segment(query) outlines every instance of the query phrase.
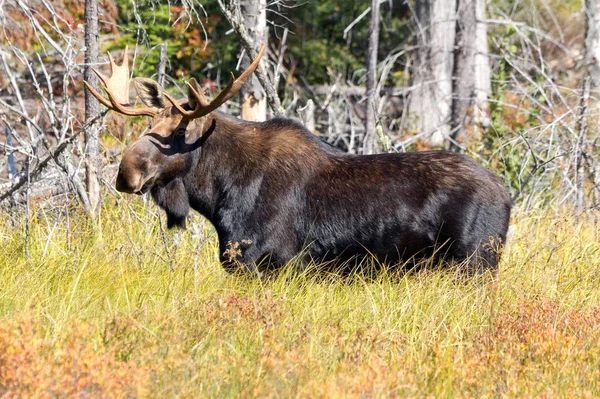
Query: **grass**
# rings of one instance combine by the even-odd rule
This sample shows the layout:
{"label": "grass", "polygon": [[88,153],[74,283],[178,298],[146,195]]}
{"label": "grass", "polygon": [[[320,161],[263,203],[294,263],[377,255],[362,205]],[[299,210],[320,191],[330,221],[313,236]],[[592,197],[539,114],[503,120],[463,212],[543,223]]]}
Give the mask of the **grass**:
{"label": "grass", "polygon": [[499,283],[457,280],[447,271],[425,271],[399,276],[383,274],[370,281],[359,276],[343,280],[289,273],[268,281],[228,275],[218,265],[215,233],[198,217],[193,229],[180,234],[177,245],[169,231],[163,237],[156,207],[139,199],[126,206],[104,208],[96,233],[77,211],[59,214],[38,208],[31,219],[26,246],[24,219],[4,213],[0,218],[0,394],[10,397],[64,397],[85,395],[89,397],[392,397],[600,396],[600,228],[591,216],[575,218],[547,211],[515,214],[513,234],[501,265]]}

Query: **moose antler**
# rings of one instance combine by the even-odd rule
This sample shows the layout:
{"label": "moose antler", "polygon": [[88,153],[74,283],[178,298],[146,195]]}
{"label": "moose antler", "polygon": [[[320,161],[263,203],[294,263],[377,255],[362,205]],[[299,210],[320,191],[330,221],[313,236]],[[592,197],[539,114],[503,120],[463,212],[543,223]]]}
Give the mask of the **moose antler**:
{"label": "moose antler", "polygon": [[165,97],[169,100],[186,119],[194,119],[199,118],[208,114],[216,109],[236,94],[246,82],[254,71],[258,66],[265,50],[265,44],[263,43],[255,59],[245,71],[236,79],[232,72],[228,85],[212,101],[207,101],[203,95],[194,84],[187,83],[191,92],[196,100],[196,104],[195,109],[189,111],[184,109],[176,100],[166,93],[164,93]]}
{"label": "moose antler", "polygon": [[138,116],[142,115],[149,116],[154,116],[159,111],[155,108],[148,107],[136,108],[128,107],[129,101],[129,70],[128,49],[126,46],[123,56],[123,60],[121,65],[117,65],[109,52],[108,55],[111,71],[111,76],[107,78],[100,74],[96,69],[92,68],[101,81],[108,96],[108,100],[105,98],[86,81],[83,82],[90,92],[104,105],[110,109],[125,115],[132,116]]}

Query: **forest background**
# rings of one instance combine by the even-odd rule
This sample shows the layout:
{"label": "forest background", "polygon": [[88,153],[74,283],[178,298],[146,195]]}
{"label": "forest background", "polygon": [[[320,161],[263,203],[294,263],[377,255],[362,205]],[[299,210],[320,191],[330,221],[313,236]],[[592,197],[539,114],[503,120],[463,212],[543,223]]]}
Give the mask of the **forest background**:
{"label": "forest background", "polygon": [[[259,121],[278,114],[301,120],[314,133],[344,150],[355,153],[449,148],[465,152],[504,176],[514,198],[520,201],[535,194],[554,204],[574,204],[579,210],[597,207],[599,199],[598,141],[595,100],[598,69],[596,60],[597,32],[593,8],[576,1],[390,1],[359,1],[297,2],[293,1],[177,2],[106,0],[98,4],[98,53],[90,64],[105,66],[105,52],[133,48],[135,76],[155,77],[173,94],[184,96],[184,82],[195,76],[210,94],[223,87],[230,71],[240,70],[247,60],[246,51],[231,19],[240,19],[257,42],[268,42],[269,53],[265,71],[283,107],[276,111],[266,106],[264,91],[256,79],[231,107],[231,113]],[[85,2],[60,1],[31,3],[4,1],[1,9],[3,53],[0,83],[4,141],[0,163],[0,197],[3,201],[23,187],[25,180],[44,185],[40,197],[75,192],[90,214],[98,207],[100,195],[92,193],[91,205],[78,174],[85,173],[88,186],[91,174],[109,182],[123,146],[142,133],[126,120],[112,114],[85,136],[101,137],[100,145],[70,137],[101,110],[92,97],[93,112],[84,117],[83,87],[85,36]],[[260,112],[243,111],[247,93],[255,94]],[[44,158],[68,139],[57,164]],[[38,179],[38,175],[54,170],[54,179]],[[371,3],[378,8],[374,25]]]}

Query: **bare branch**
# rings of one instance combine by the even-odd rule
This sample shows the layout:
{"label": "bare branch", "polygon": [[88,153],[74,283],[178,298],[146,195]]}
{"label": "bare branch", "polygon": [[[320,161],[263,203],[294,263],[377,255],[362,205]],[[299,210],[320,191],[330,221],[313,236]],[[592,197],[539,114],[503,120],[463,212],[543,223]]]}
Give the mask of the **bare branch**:
{"label": "bare branch", "polygon": [[107,110],[102,113],[97,115],[84,126],[71,136],[52,149],[49,154],[39,161],[35,168],[31,171],[27,170],[18,175],[14,184],[6,191],[0,195],[0,202],[4,201],[31,179],[36,177],[43,169],[47,167],[51,160],[56,160],[62,152],[68,148],[70,144],[74,142],[78,138],[81,133],[85,133],[90,127],[104,116]]}
{"label": "bare branch", "polygon": [[[245,28],[240,8],[239,0],[229,0],[229,6],[225,5],[224,0],[218,0],[221,10],[241,40],[242,45],[251,59],[255,59],[258,53],[257,46],[249,35]],[[271,83],[263,66],[259,65],[255,72],[267,96],[267,100],[273,112],[277,116],[285,116],[285,111],[282,106],[278,95],[275,89]]]}

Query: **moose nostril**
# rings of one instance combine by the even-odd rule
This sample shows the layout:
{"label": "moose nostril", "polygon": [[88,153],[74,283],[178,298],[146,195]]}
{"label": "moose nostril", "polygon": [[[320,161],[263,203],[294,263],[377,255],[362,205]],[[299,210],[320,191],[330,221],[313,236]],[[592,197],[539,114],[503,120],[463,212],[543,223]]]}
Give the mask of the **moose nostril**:
{"label": "moose nostril", "polygon": [[121,170],[119,170],[116,180],[116,184],[115,184],[117,191],[122,192],[131,192]]}
{"label": "moose nostril", "polygon": [[141,188],[138,193],[143,194],[145,194],[149,189],[150,185],[148,182],[144,184]]}

